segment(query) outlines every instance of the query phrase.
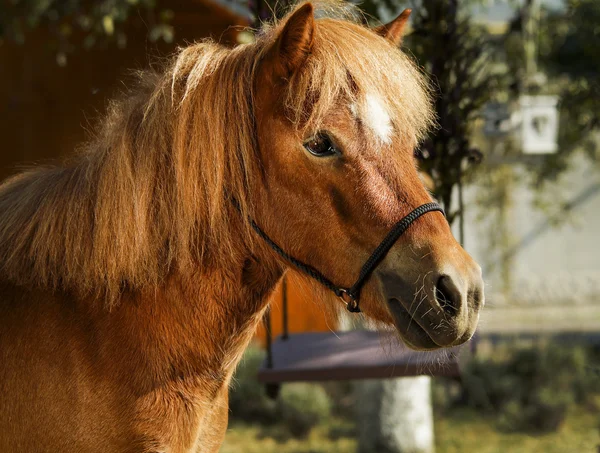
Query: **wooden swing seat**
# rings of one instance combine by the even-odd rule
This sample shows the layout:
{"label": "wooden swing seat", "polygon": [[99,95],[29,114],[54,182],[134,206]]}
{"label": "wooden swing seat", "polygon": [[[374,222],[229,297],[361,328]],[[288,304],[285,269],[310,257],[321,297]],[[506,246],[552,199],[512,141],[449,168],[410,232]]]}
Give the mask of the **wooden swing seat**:
{"label": "wooden swing seat", "polygon": [[459,375],[458,356],[459,348],[452,348],[444,351],[422,352],[413,351],[402,345],[389,333],[359,330],[341,332],[297,333],[288,335],[286,339],[279,337],[272,344],[271,367],[266,359],[259,371],[258,378],[261,383],[278,383],[300,381],[354,380],[363,379],[378,379],[421,375],[454,377]]}

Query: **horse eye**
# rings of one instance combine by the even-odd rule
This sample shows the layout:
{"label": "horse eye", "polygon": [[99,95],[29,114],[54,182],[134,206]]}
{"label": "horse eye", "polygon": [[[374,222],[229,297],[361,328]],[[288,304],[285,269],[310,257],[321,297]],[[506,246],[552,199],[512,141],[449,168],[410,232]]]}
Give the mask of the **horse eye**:
{"label": "horse eye", "polygon": [[335,145],[332,142],[328,135],[324,133],[319,133],[313,137],[306,142],[304,144],[305,149],[310,153],[315,156],[320,157],[325,157],[337,154],[339,154],[339,152]]}

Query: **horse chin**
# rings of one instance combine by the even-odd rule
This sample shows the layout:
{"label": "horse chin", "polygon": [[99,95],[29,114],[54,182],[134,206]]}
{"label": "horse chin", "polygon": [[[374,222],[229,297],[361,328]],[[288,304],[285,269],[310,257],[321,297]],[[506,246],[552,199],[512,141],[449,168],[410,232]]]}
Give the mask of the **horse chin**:
{"label": "horse chin", "polygon": [[427,351],[439,349],[442,347],[434,342],[424,328],[421,326],[416,318],[411,316],[399,300],[394,297],[388,300],[388,305],[393,317],[394,323],[404,342],[410,349],[421,351]]}

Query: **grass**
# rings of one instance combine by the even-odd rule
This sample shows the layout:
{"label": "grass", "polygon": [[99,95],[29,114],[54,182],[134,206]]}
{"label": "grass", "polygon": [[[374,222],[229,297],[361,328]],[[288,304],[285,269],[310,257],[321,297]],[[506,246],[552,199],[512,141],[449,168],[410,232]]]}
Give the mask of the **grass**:
{"label": "grass", "polygon": [[488,453],[506,452],[515,453],[595,453],[600,443],[600,415],[575,407],[569,413],[565,422],[557,432],[541,435],[531,435],[524,433],[507,433],[498,431],[493,421],[487,420],[471,410],[465,409],[453,412],[450,416],[435,419],[436,453],[463,453],[467,452]]}
{"label": "grass", "polygon": [[[485,418],[471,409],[461,409],[435,419],[436,453],[596,453],[600,444],[600,418],[598,414],[579,408],[575,408],[569,412],[565,422],[557,432],[541,435],[530,435],[522,433],[507,433],[498,431],[493,421]],[[293,439],[283,425],[276,425],[269,427],[232,423],[220,453],[356,453],[356,436],[353,422],[333,417],[328,423],[323,424],[312,430],[307,439]]]}
{"label": "grass", "polygon": [[267,427],[235,423],[231,424],[222,447],[219,453],[356,453],[356,443],[353,423],[333,417],[329,422],[313,429],[305,439],[296,439],[291,437],[284,426],[278,425]]}

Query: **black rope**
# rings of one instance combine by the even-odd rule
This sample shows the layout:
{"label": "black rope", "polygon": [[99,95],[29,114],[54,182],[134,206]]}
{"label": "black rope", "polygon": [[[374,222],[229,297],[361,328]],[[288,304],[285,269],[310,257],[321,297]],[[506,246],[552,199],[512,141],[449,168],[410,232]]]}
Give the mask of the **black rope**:
{"label": "black rope", "polygon": [[413,222],[426,213],[434,211],[438,211],[444,214],[444,212],[440,205],[432,202],[422,205],[415,209],[397,223],[382,241],[367,260],[361,269],[358,279],[348,291],[351,296],[358,300],[362,287],[370,275],[385,257],[391,248],[399,238],[403,235]]}
{"label": "black rope", "polygon": [[[403,233],[404,234],[413,222],[426,213],[434,211],[438,211],[445,215],[444,211],[439,204],[432,202],[420,206],[412,211],[398,222],[395,225],[373,252],[362,267],[357,280],[350,288],[347,288],[336,285],[315,268],[295,258],[288,254],[263,231],[253,219],[249,218],[249,221],[252,228],[274,251],[297,268],[323,285],[332,291],[346,303],[348,311],[353,312],[360,312],[359,302],[360,294],[362,287],[375,269],[385,257],[391,248]],[[241,212],[239,204],[233,197],[232,201],[237,210]]]}
{"label": "black rope", "polygon": [[331,290],[339,296],[341,295],[341,288],[334,284],[316,269],[311,266],[304,263],[288,254],[276,243],[258,226],[254,220],[249,219],[252,228],[270,247],[282,257],[299,269]]}

